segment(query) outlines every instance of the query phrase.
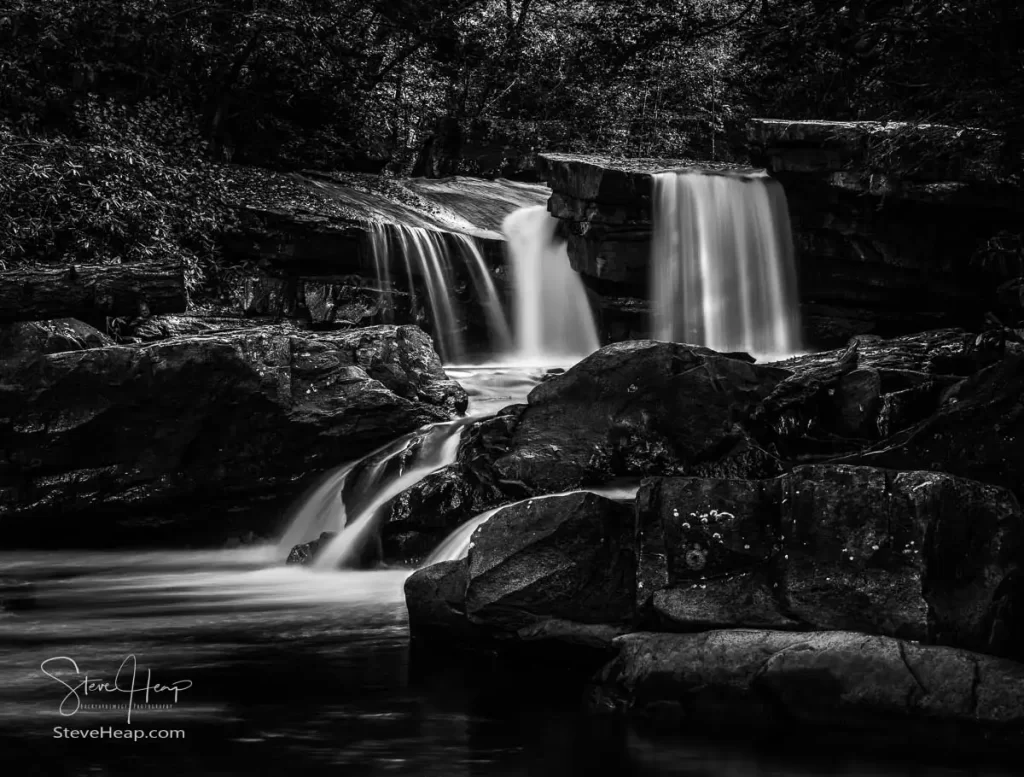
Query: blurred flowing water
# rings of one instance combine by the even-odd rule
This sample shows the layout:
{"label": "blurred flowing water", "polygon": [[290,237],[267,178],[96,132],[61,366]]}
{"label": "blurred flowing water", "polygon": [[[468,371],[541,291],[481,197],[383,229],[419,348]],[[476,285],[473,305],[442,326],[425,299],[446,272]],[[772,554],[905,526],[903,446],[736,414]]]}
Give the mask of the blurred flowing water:
{"label": "blurred flowing water", "polygon": [[723,352],[744,351],[767,361],[789,357],[800,350],[800,321],[795,262],[787,199],[780,183],[763,173],[724,174],[695,171],[680,171],[653,175],[654,230],[651,253],[651,293],[654,337],[661,340],[703,345]]}

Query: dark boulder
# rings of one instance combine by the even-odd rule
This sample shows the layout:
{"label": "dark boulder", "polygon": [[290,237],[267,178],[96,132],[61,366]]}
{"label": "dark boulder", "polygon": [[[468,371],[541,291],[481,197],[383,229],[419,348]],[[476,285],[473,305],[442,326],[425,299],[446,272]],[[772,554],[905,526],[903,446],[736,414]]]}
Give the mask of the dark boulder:
{"label": "dark boulder", "polygon": [[738,726],[784,735],[798,730],[801,737],[825,737],[840,729],[854,733],[859,747],[867,743],[904,747],[910,742],[951,754],[968,747],[989,756],[1019,751],[1024,744],[1024,665],[951,648],[924,646],[892,638],[848,632],[797,633],[773,631],[727,630],[692,634],[635,633],[616,639],[620,653],[598,676],[597,707],[627,712],[674,733],[692,733],[695,728],[722,725],[732,729]]}
{"label": "dark boulder", "polygon": [[[429,338],[415,327],[383,326],[338,333],[302,333],[271,327],[168,340],[148,345],[109,347],[49,355],[26,366],[0,365],[0,520],[4,528],[2,543],[96,537],[137,516],[183,506],[182,500],[237,499],[294,488],[297,479],[368,452],[427,423],[445,420],[466,408],[466,393],[446,376]],[[143,532],[167,526],[157,521],[136,528]]]}
{"label": "dark boulder", "polygon": [[651,479],[645,483],[636,501],[640,599],[653,623],[672,631],[721,628],[830,629],[854,630],[949,645],[1014,657],[1024,657],[1024,631],[1014,618],[1024,604],[1024,520],[1015,497],[1003,489],[938,473],[890,471],[838,465],[800,466],[780,479],[756,481],[685,478]]}
{"label": "dark boulder", "polygon": [[291,549],[286,559],[286,564],[310,565],[314,561],[319,551],[329,543],[338,534],[335,532],[322,532],[316,539],[296,545]]}
{"label": "dark boulder", "polygon": [[476,638],[481,636],[481,631],[467,621],[465,609],[466,590],[468,583],[468,569],[466,559],[455,561],[443,562],[420,569],[406,579],[404,588],[409,618],[410,631],[413,637],[450,641],[462,638]]}
{"label": "dark boulder", "polygon": [[528,397],[528,405],[512,422],[506,450],[478,451],[467,443],[466,457],[482,456],[489,459],[497,481],[522,488],[515,496],[556,492],[604,482],[616,476],[658,474],[699,474],[755,477],[777,472],[775,461],[755,446],[744,428],[745,421],[788,373],[783,370],[750,364],[745,357],[733,358],[699,347],[651,341],[633,341],[606,346],[565,373],[538,385]]}
{"label": "dark boulder", "polygon": [[19,360],[30,359],[40,355],[108,346],[114,344],[112,339],[92,326],[72,318],[18,322],[0,325],[0,361]]}
{"label": "dark boulder", "polygon": [[466,612],[471,622],[508,634],[550,619],[587,624],[621,624],[632,620],[635,582],[632,510],[627,506],[590,493],[532,499],[501,509],[477,530],[469,549]]}
{"label": "dark boulder", "polygon": [[921,422],[914,424],[865,452],[848,457],[844,461],[903,470],[928,470],[945,472],[1009,488],[1020,499],[1024,498],[1024,484],[1019,474],[1024,464],[1024,356],[1011,356],[975,374],[939,395],[941,406]]}

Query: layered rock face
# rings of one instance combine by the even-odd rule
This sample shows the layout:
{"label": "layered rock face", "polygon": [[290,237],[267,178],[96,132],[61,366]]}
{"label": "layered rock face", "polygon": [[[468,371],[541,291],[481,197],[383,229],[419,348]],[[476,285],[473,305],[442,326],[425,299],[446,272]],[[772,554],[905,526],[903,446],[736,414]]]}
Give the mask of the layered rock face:
{"label": "layered rock face", "polygon": [[0,362],[0,495],[3,544],[91,541],[114,541],[110,535],[136,530],[152,539],[165,528],[180,541],[190,523],[210,521],[209,511],[195,508],[216,499],[233,500],[293,492],[298,479],[363,454],[426,423],[447,419],[466,408],[466,393],[446,376],[429,338],[415,327],[382,326],[337,333],[302,332],[284,327],[261,327],[174,338],[147,345],[97,347]]}
{"label": "layered rock face", "polygon": [[[1018,229],[1024,206],[1019,192],[996,183],[991,162],[997,139],[976,132],[940,127],[911,128],[890,124],[752,120],[747,128],[751,162],[781,182],[788,198],[797,255],[800,297],[807,340],[813,346],[836,346],[856,334],[873,333],[889,336],[942,325],[970,325],[995,304],[994,291],[1000,279],[989,277],[971,262],[991,238],[1006,230]],[[538,171],[553,191],[548,210],[562,221],[570,258],[591,289],[606,340],[643,336],[643,300],[649,297],[649,260],[652,223],[652,174],[696,166],[706,170],[723,166],[679,160],[620,160],[545,153],[538,158]]]}
{"label": "layered rock face", "polygon": [[1024,601],[1020,578],[1024,561],[1024,522],[1016,499],[1003,489],[938,473],[896,471],[840,465],[799,466],[783,477],[765,481],[682,478],[657,478],[646,481],[637,499],[637,529],[640,572],[639,600],[662,629],[681,631],[749,627],[802,630],[815,629],[853,630],[1024,658],[1024,632],[1013,617]]}

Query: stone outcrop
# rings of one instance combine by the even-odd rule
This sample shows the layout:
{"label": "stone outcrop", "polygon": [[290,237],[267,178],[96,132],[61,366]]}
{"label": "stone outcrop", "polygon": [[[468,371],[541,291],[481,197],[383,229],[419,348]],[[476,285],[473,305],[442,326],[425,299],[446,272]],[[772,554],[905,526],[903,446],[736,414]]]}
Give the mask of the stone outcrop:
{"label": "stone outcrop", "polygon": [[[767,170],[786,190],[794,233],[805,335],[812,346],[835,346],[858,334],[873,333],[888,336],[948,325],[974,325],[995,303],[995,290],[1001,278],[991,278],[971,263],[989,240],[1005,230],[1018,231],[1024,198],[1016,189],[997,183],[993,162],[999,139],[986,133],[945,127],[915,127],[867,122],[794,122],[753,119],[747,127],[747,141],[752,165]],[[649,296],[649,258],[652,227],[652,174],[689,168],[712,170],[728,166],[689,160],[628,160],[560,154],[540,154],[538,173],[553,188],[548,210],[561,220],[571,262],[593,294],[606,343],[638,329],[627,312]]]}
{"label": "stone outcrop", "polygon": [[[386,442],[430,422],[447,419],[466,407],[466,393],[446,376],[429,338],[415,327],[382,326],[336,333],[312,333],[269,327],[163,340],[149,345],[113,346],[51,354],[26,364],[0,363],[0,521],[5,545],[59,538],[64,544],[147,522],[148,516],[186,507],[213,498],[231,498],[236,502],[259,495],[292,493],[300,478],[367,453]],[[173,521],[151,522],[150,529],[174,528]]]}
{"label": "stone outcrop", "polygon": [[852,630],[953,646],[1024,659],[1024,631],[1016,620],[1024,605],[1024,521],[1017,500],[1006,490],[938,473],[892,471],[840,465],[804,466],[773,480],[662,478],[647,479],[637,498],[637,555],[640,567],[638,597],[660,629],[686,631],[744,627],[801,630]]}
{"label": "stone outcrop", "polygon": [[[240,207],[240,229],[225,238],[225,251],[230,261],[245,262],[251,267],[234,290],[235,301],[247,315],[275,316],[304,321],[317,326],[337,328],[385,323],[411,323],[430,331],[431,321],[423,302],[426,279],[413,275],[411,288],[400,247],[392,246],[385,257],[375,256],[371,229],[397,225],[440,232],[451,253],[451,284],[448,290],[462,313],[457,324],[472,334],[485,328],[485,316],[472,282],[475,270],[466,265],[454,235],[472,237],[481,251],[496,288],[504,289],[505,267],[501,221],[517,208],[544,204],[549,194],[544,186],[500,180],[492,181],[456,177],[437,180],[409,179],[400,182],[356,175],[307,172],[292,175],[289,182],[310,197],[283,197]],[[377,276],[377,261],[387,260],[393,284],[383,286]]]}
{"label": "stone outcrop", "polygon": [[593,700],[597,709],[627,711],[668,732],[680,733],[717,725],[779,733],[799,730],[802,736],[819,738],[845,730],[861,746],[871,743],[894,747],[925,743],[936,752],[961,754],[967,749],[990,756],[1017,752],[1024,744],[1024,665],[952,648],[924,646],[908,641],[850,632],[801,633],[748,630],[727,630],[690,634],[635,633],[618,638],[619,656],[601,672]]}
{"label": "stone outcrop", "polygon": [[113,345],[113,341],[108,335],[85,323],[75,319],[65,318],[60,319],[20,322],[15,322],[0,326],[0,361],[31,359],[46,354],[108,346]]}
{"label": "stone outcrop", "polygon": [[129,316],[185,312],[187,301],[184,264],[177,262],[145,262],[110,265],[92,265],[0,267],[0,321],[23,321],[77,318],[101,326],[106,317]]}
{"label": "stone outcrop", "polygon": [[481,642],[532,642],[553,640],[595,647],[605,647],[611,637],[627,629],[634,614],[635,558],[633,547],[633,512],[630,507],[588,492],[528,500],[499,511],[476,531],[466,559],[434,565],[418,571],[407,580],[406,591],[412,634],[449,640],[460,635]]}

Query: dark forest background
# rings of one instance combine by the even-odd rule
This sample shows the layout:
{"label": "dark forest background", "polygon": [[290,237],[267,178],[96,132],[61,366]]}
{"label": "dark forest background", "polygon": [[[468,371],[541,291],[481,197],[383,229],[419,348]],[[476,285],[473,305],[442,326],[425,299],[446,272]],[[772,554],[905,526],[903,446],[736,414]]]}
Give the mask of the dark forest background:
{"label": "dark forest background", "polygon": [[[535,150],[726,160],[741,152],[741,129],[746,117],[894,120],[985,128],[1003,133],[1003,152],[996,177],[1019,182],[1024,121],[1024,35],[1024,5],[1017,0],[578,0],[377,0],[0,0],[0,264],[40,261],[111,262],[180,257],[190,264],[195,285],[216,265],[217,232],[230,227],[232,203],[289,170],[312,168],[403,175],[526,175]],[[243,171],[260,167],[269,178]]]}

